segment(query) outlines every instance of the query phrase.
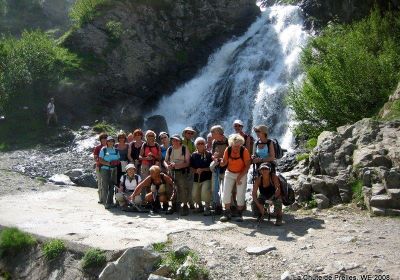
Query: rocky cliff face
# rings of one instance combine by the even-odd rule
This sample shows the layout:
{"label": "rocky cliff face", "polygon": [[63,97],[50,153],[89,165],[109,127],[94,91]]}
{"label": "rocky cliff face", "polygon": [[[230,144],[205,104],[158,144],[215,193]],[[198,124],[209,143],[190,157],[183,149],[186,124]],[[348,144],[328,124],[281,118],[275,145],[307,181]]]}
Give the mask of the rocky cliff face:
{"label": "rocky cliff face", "polygon": [[[188,1],[157,0],[149,2],[120,0],[103,9],[94,21],[71,33],[64,41],[65,46],[81,55],[91,72],[80,78],[80,86],[70,91],[76,99],[72,102],[66,97],[63,103],[74,112],[74,105],[83,103],[89,107],[86,112],[99,113],[129,124],[140,124],[144,111],[156,103],[162,95],[172,91],[177,85],[189,79],[205,62],[212,50],[233,35],[244,31],[260,12],[254,0],[210,0]],[[114,109],[106,111],[102,108],[109,108],[112,102]]]}
{"label": "rocky cliff face", "polygon": [[354,124],[337,128],[337,132],[323,132],[318,139],[318,145],[313,151],[308,160],[303,162],[294,170],[287,174],[295,190],[298,202],[304,202],[310,200],[313,193],[319,208],[325,208],[337,204],[350,202],[352,197],[352,187],[356,184],[362,184],[365,203],[372,213],[379,215],[400,215],[400,120],[388,122],[381,122],[370,119],[364,119]]}

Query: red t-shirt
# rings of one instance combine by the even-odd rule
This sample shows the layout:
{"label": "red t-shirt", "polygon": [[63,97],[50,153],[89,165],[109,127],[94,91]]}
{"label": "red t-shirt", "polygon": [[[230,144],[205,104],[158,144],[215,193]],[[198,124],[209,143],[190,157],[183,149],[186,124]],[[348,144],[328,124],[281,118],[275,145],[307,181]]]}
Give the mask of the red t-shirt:
{"label": "red t-shirt", "polygon": [[94,158],[96,162],[96,166],[100,167],[98,166],[100,166],[99,159],[99,154],[103,146],[101,144],[97,146],[96,146],[93,151]]}

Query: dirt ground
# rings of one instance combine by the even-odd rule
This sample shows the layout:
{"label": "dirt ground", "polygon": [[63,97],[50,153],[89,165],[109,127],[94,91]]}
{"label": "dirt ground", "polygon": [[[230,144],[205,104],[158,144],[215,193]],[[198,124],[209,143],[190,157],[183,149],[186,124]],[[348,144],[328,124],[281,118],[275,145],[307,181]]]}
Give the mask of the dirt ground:
{"label": "dirt ground", "polygon": [[[367,212],[359,210],[352,205],[340,205],[330,209],[321,211],[314,210],[285,213],[283,226],[277,227],[271,222],[265,221],[259,226],[249,211],[245,213],[245,220],[241,223],[234,222],[223,224],[218,221],[214,222],[211,217],[204,217],[198,214],[192,214],[186,218],[159,216],[150,218],[147,214],[117,213],[116,210],[108,211],[97,205],[96,189],[60,187],[10,171],[10,166],[14,160],[0,153],[0,224],[4,226],[15,225],[24,227],[24,216],[32,215],[31,223],[24,229],[42,235],[42,227],[59,238],[64,236],[56,230],[65,229],[66,239],[84,243],[89,240],[88,245],[108,238],[107,234],[124,233],[128,234],[140,230],[145,230],[146,237],[139,241],[135,238],[132,242],[158,242],[168,237],[174,247],[185,245],[198,252],[202,262],[209,268],[211,279],[367,279],[370,274],[373,279],[400,279],[400,218],[370,217]],[[65,201],[71,207],[68,215],[50,204],[69,192],[78,193],[77,198]],[[252,255],[245,251],[251,247],[265,247],[271,251],[258,255]],[[113,223],[111,231],[102,231],[89,224],[111,227],[104,221],[108,219]],[[68,224],[74,218],[86,225],[79,230]],[[162,234],[153,240],[152,233]],[[131,246],[130,240],[125,240],[127,247]],[[137,226],[135,221],[139,221],[142,226]],[[41,202],[46,203],[46,207],[41,206]],[[171,231],[171,224],[176,227]]]}

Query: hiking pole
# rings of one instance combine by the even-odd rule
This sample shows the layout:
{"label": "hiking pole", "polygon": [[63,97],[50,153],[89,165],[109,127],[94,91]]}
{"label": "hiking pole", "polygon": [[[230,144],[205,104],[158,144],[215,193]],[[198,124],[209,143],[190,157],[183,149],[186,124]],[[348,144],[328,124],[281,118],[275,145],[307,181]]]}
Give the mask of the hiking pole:
{"label": "hiking pole", "polygon": [[214,181],[213,198],[213,208],[214,208],[212,212],[212,217],[214,223],[215,221],[215,215],[216,209],[218,205],[217,200],[219,203],[219,167],[217,166],[214,171],[215,175]]}

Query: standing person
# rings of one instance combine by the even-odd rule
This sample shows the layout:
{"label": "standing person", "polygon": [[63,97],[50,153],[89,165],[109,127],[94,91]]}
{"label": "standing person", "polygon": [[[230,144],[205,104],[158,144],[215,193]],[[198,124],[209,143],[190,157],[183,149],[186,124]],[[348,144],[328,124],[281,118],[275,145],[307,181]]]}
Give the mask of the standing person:
{"label": "standing person", "polygon": [[129,144],[134,141],[134,134],[133,133],[129,133],[127,137],[127,143]]}
{"label": "standing person", "polygon": [[117,138],[118,143],[114,147],[118,150],[120,157],[120,164],[117,168],[117,184],[119,187],[120,183],[120,179],[122,175],[126,173],[126,167],[129,161],[128,156],[129,145],[127,143],[127,138],[125,133],[121,131],[118,135]]}
{"label": "standing person", "polygon": [[175,183],[176,191],[176,197],[171,209],[167,214],[171,214],[175,211],[178,212],[181,207],[181,203],[183,203],[183,207],[180,213],[183,217],[189,214],[189,211],[187,203],[189,202],[189,187],[188,168],[190,164],[190,154],[187,147],[184,145],[182,145],[182,140],[178,134],[174,134],[176,135],[171,136],[172,146],[168,148],[165,159],[164,164],[166,168],[172,175],[173,179]]}
{"label": "standing person", "polygon": [[[128,197],[130,197],[136,188],[139,184],[141,180],[140,176],[136,174],[136,168],[134,164],[128,164],[126,167],[126,174],[122,175],[120,179],[120,183],[116,194],[115,194],[117,202],[118,202],[120,206],[124,210],[129,210],[128,205],[129,201]],[[134,203],[139,204],[141,204],[141,198],[142,197],[139,196],[135,197]]]}
{"label": "standing person", "polygon": [[47,106],[47,126],[49,126],[51,118],[52,120],[53,118],[56,125],[58,121],[57,116],[55,112],[55,107],[54,100],[53,96],[50,100],[50,101]]}
{"label": "standing person", "polygon": [[150,175],[149,171],[150,167],[154,165],[159,165],[161,161],[161,149],[159,144],[155,142],[156,138],[156,134],[155,132],[151,130],[147,130],[145,134],[145,142],[142,146],[140,152],[139,158],[141,161],[142,166],[141,167],[141,175],[144,179],[145,178]]}
{"label": "standing person", "polygon": [[[194,178],[192,192],[192,200],[199,205],[198,212],[204,212],[205,217],[206,216],[210,215],[211,187],[211,180],[212,174],[209,167],[212,161],[212,154],[206,150],[206,141],[203,137],[198,137],[195,141],[196,151],[191,154],[190,161],[190,166],[194,175]],[[202,200],[205,204],[204,209],[203,210]]]}
{"label": "standing person", "polygon": [[119,159],[119,155],[118,150],[115,149],[114,146],[115,141],[113,137],[109,136],[107,138],[106,147],[102,148],[99,154],[99,161],[101,165],[101,169],[100,170],[101,174],[102,194],[102,200],[105,205],[105,208],[108,209],[112,206],[113,202],[114,190],[114,186],[117,182],[117,166],[120,164]]}
{"label": "standing person", "polygon": [[101,176],[100,169],[101,165],[99,161],[99,154],[102,148],[102,147],[106,146],[106,143],[108,135],[105,133],[101,133],[99,136],[99,138],[100,144],[95,147],[93,151],[93,154],[95,162],[95,167],[97,182],[98,190],[98,194],[99,198],[98,203],[104,203],[104,201],[102,201],[102,193],[101,180]]}
{"label": "standing person", "polygon": [[259,168],[260,164],[266,162],[270,162],[272,167],[272,171],[275,172],[275,150],[272,141],[268,139],[268,130],[267,126],[263,125],[258,125],[254,127],[254,131],[258,138],[254,146],[254,153],[252,157],[252,163],[256,165],[253,169],[253,172]]}
{"label": "standing person", "polygon": [[220,189],[222,190],[223,183],[225,171],[226,167],[220,167],[219,163],[222,159],[225,150],[228,146],[228,140],[224,134],[224,130],[221,125],[216,125],[210,128],[210,132],[212,136],[213,140],[212,145],[212,158],[214,162],[212,170],[212,180],[213,204],[215,214],[219,215],[222,214],[222,210],[220,193]]}
{"label": "standing person", "polygon": [[208,133],[207,138],[207,143],[206,147],[207,151],[208,151],[212,153],[212,144],[213,138],[211,133]]}
{"label": "standing person", "polygon": [[275,225],[279,226],[282,225],[282,206],[281,191],[280,182],[278,177],[272,170],[271,163],[267,162],[261,164],[258,170],[261,174],[256,180],[253,187],[252,196],[253,197],[252,208],[253,214],[258,217],[261,222],[265,214],[265,210],[264,205],[267,200],[272,200],[274,207],[274,211],[276,215],[276,220]]}
{"label": "standing person", "polygon": [[253,147],[254,143],[254,138],[250,135],[246,134],[243,130],[244,125],[242,121],[240,120],[235,120],[233,123],[233,127],[235,131],[236,134],[239,134],[244,138],[245,142],[244,146],[248,149],[249,153],[252,154]]}
{"label": "standing person", "polygon": [[134,164],[137,170],[137,172],[140,176],[141,167],[140,158],[139,160],[140,152],[141,148],[144,143],[143,139],[143,133],[141,129],[135,129],[133,133],[134,140],[129,144],[128,152],[128,156],[129,162]]}
{"label": "standing person", "polygon": [[231,219],[231,208],[230,210],[232,196],[232,192],[235,182],[237,191],[236,197],[238,209],[238,215],[235,221],[241,222],[243,221],[242,212],[245,205],[245,196],[247,184],[247,172],[250,166],[251,158],[247,148],[243,147],[244,139],[240,134],[233,134],[228,138],[229,147],[225,149],[222,161],[220,164],[221,167],[227,166],[224,177],[223,198],[225,209],[224,215],[220,219],[221,222],[225,222]]}
{"label": "standing person", "polygon": [[165,170],[164,162],[167,150],[171,145],[170,144],[169,134],[166,132],[160,132],[159,135],[159,140],[161,144],[160,146],[161,150],[161,168],[163,172],[167,172],[166,168]]}
{"label": "standing person", "polygon": [[[189,150],[189,153],[192,154],[196,149],[196,148],[192,139],[196,136],[196,131],[191,127],[187,127],[183,130],[182,135],[182,144],[186,146]],[[195,209],[195,207],[192,198],[192,184],[190,184],[189,187],[189,203],[190,209]],[[193,174],[190,169],[189,179],[191,183],[193,180]]]}

